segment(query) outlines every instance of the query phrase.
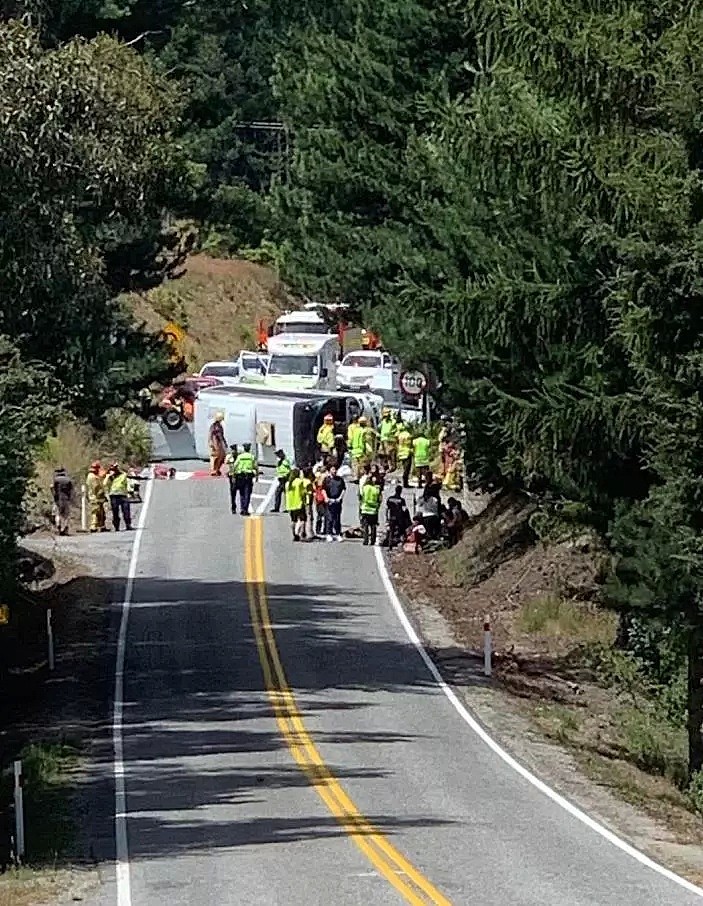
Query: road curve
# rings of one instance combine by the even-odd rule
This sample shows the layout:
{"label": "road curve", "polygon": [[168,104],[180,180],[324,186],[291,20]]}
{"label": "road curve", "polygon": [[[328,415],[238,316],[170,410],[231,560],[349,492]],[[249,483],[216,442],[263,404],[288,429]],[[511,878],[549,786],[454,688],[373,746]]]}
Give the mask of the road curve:
{"label": "road curve", "polygon": [[292,544],[286,515],[245,519],[229,514],[224,480],[156,482],[142,533],[127,630],[122,727],[129,866],[103,888],[94,903],[124,906],[225,906],[248,903],[318,906],[362,904],[479,904],[485,906],[692,906],[702,899],[628,856],[552,802],[503,762],[462,722],[406,636],[386,595],[372,551],[357,544]]}

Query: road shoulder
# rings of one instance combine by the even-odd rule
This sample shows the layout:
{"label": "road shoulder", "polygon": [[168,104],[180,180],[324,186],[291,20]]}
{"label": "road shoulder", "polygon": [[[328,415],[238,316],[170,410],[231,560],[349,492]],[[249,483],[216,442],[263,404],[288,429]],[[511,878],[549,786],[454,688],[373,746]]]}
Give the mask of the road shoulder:
{"label": "road shoulder", "polygon": [[14,695],[3,703],[1,738],[4,764],[21,753],[34,788],[27,791],[27,869],[0,877],[0,906],[33,906],[40,903],[82,900],[99,885],[114,859],[112,763],[109,710],[112,691],[115,629],[114,608],[121,598],[134,535],[126,532],[118,535],[75,535],[59,539],[42,532],[23,540],[25,549],[53,563],[56,573],[38,586],[33,598],[38,609],[52,608],[56,662],[54,673],[47,670],[45,636],[38,650],[27,653],[26,675],[13,680]]}
{"label": "road shoulder", "polygon": [[475,653],[462,644],[454,627],[427,597],[407,593],[398,571],[398,561],[391,562],[384,554],[385,564],[402,605],[443,678],[473,715],[499,744],[531,772],[604,826],[660,864],[697,885],[703,885],[703,835],[697,826],[700,822],[691,814],[691,836],[684,834],[632,804],[624,801],[605,785],[586,776],[574,753],[540,731],[519,701],[495,680],[485,680],[482,674],[482,663]]}

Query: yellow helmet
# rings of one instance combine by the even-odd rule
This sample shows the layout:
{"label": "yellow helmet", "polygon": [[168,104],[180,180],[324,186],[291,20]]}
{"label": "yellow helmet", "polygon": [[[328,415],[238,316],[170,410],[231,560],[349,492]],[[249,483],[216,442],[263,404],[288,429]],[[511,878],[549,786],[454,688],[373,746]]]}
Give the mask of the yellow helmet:
{"label": "yellow helmet", "polygon": [[389,416],[391,415],[391,411],[388,407],[384,407],[382,411],[383,418],[384,417]]}
{"label": "yellow helmet", "polygon": [[368,424],[368,420],[367,417],[363,415],[359,417],[358,422],[359,425],[364,426]]}

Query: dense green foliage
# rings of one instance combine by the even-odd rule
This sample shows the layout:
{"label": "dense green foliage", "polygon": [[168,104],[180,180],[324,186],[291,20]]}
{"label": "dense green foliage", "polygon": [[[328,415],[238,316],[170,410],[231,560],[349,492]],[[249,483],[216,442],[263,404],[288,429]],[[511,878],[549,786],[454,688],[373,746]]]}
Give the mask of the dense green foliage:
{"label": "dense green foliage", "polygon": [[107,407],[121,405],[141,382],[170,372],[166,353],[157,339],[135,328],[115,297],[124,286],[159,280],[161,237],[168,225],[162,218],[167,201],[179,195],[187,171],[169,137],[171,119],[163,111],[174,103],[174,91],[133,51],[104,36],[91,41],[75,40],[54,49],[44,49],[34,29],[15,20],[0,24],[0,353],[3,360],[0,387],[0,585],[9,582],[20,520],[21,504],[36,444],[45,438],[61,405],[98,424]]}
{"label": "dense green foliage", "polygon": [[[160,271],[146,260],[162,242],[163,210],[199,220],[210,247],[271,249],[294,288],[317,300],[344,300],[381,332],[387,344],[408,363],[429,364],[440,378],[443,405],[461,410],[467,427],[467,462],[478,479],[570,500],[609,538],[615,558],[610,600],[628,616],[629,636],[623,639],[658,678],[687,664],[691,770],[703,766],[703,599],[703,230],[703,60],[703,11],[684,0],[443,0],[343,0],[336,4],[274,0],[14,0],[5,12],[30,12],[48,51],[40,51],[30,31],[12,25],[0,72],[19,72],[0,102],[24,113],[3,137],[3,296],[25,302],[1,308],[0,330],[52,366],[66,387],[90,386],[96,410],[137,375],[128,366],[150,354],[124,324],[111,298],[125,282],[159,280]],[[184,151],[184,166],[167,138],[174,128]],[[102,36],[102,31],[132,43],[142,57]],[[57,332],[41,332],[50,309]],[[48,153],[31,156],[40,134]],[[50,116],[52,96],[65,99]]]}
{"label": "dense green foliage", "polygon": [[[483,479],[542,490],[586,504],[598,526],[609,528],[617,565],[611,591],[614,603],[626,610],[679,625],[689,652],[690,768],[703,766],[701,677],[703,565],[703,482],[701,189],[703,69],[697,49],[703,36],[703,13],[682,2],[501,1],[433,7],[389,2],[364,9],[363,26],[350,34],[343,27],[310,34],[288,49],[278,65],[276,91],[296,130],[296,153],[290,183],[277,195],[291,276],[312,296],[350,298],[362,304],[398,354],[434,365],[442,377],[445,403],[462,408],[467,423],[469,467]],[[448,40],[434,45],[424,27],[434,35],[463,33],[461,51]]]}

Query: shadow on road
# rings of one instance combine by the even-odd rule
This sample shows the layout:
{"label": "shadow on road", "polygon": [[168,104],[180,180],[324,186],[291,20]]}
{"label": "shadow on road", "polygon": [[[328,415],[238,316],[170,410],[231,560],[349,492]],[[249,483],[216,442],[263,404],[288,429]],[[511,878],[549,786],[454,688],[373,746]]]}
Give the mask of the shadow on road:
{"label": "shadow on road", "polygon": [[[145,577],[135,580],[130,614],[125,674],[124,733],[131,855],[133,859],[168,857],[177,853],[328,837],[347,833],[332,816],[287,815],[282,803],[269,814],[255,805],[279,791],[305,788],[311,782],[290,758],[266,696],[250,619],[246,583],[239,581],[204,581]],[[382,780],[389,775],[372,767],[352,768],[342,762],[350,746],[398,746],[422,738],[393,729],[369,729],[356,715],[377,705],[376,692],[428,694],[435,687],[412,645],[370,635],[363,614],[374,605],[356,592],[335,586],[266,583],[266,592],[283,664],[305,720],[317,744],[333,746],[329,767],[340,782]],[[78,857],[90,862],[114,859],[112,753],[110,713],[119,605],[112,604],[110,634],[103,660],[106,675],[94,688],[104,720],[85,725],[89,765],[73,782],[82,824]],[[69,650],[58,636],[57,675],[51,689],[80,681],[80,656],[92,640],[75,638]],[[71,600],[87,592],[99,600],[122,601],[123,580],[78,579],[70,583]],[[373,814],[368,821],[390,836],[404,827],[431,826],[439,822],[429,816]],[[339,714],[338,726],[318,726],[324,715]],[[467,672],[465,682],[475,682]]]}

